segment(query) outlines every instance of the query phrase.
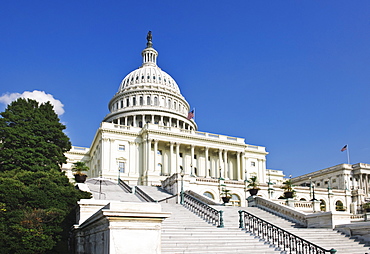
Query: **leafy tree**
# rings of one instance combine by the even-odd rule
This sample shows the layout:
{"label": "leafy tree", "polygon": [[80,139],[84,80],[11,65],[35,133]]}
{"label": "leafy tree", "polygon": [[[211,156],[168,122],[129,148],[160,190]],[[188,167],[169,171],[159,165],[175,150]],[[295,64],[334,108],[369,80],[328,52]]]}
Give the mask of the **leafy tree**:
{"label": "leafy tree", "polygon": [[10,104],[4,112],[0,113],[0,240],[0,247],[1,253],[27,254],[32,253],[38,254],[45,253],[68,253],[67,242],[69,231],[74,222],[73,209],[80,198],[90,198],[90,194],[75,189],[66,176],[60,169],[61,165],[67,161],[63,153],[69,150],[71,146],[69,139],[63,132],[65,126],[61,124],[52,106],[49,102],[41,104],[34,100],[19,99]]}
{"label": "leafy tree", "polygon": [[0,113],[0,171],[16,169],[30,170],[35,172],[39,170],[49,170],[54,169],[59,170],[62,164],[66,162],[65,152],[71,149],[71,144],[68,138],[63,132],[65,126],[59,122],[59,119],[52,106],[49,102],[41,104],[34,100],[20,98],[10,104],[4,112]]}
{"label": "leafy tree", "polygon": [[[48,172],[44,171],[37,172],[12,170],[0,173],[0,239],[0,248],[3,253],[47,253],[48,250],[54,250],[49,253],[68,253],[67,246],[68,233],[70,228],[74,222],[74,217],[70,215],[78,200],[82,198],[89,198],[90,194],[75,189],[63,172],[53,170]],[[63,252],[53,249],[56,244],[62,241],[64,242]]]}

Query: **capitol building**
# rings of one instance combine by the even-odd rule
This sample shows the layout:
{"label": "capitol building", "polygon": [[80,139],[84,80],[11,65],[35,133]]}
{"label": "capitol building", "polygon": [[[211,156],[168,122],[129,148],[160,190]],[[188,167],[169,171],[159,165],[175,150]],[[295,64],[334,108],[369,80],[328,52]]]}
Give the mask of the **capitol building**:
{"label": "capitol building", "polygon": [[[72,179],[71,167],[74,162],[85,161],[90,169],[87,173],[89,178],[100,177],[116,181],[121,180],[131,186],[160,186],[174,194],[181,192],[177,183],[182,175],[185,189],[219,202],[222,190],[227,188],[232,195],[231,204],[235,206],[247,206],[248,191],[247,180],[255,176],[258,181],[260,190],[258,195],[267,199],[276,200],[283,195],[282,183],[288,179],[281,170],[266,169],[266,157],[268,153],[265,147],[253,144],[248,144],[244,138],[199,131],[194,118],[195,112],[181,93],[180,87],[173,77],[157,66],[158,53],[153,47],[151,33],[148,33],[146,48],[141,53],[142,65],[128,74],[119,85],[118,90],[109,102],[109,112],[103,119],[89,148],[73,146],[66,154],[68,161],[63,168]],[[354,165],[342,164],[291,179],[296,186],[295,200],[309,202],[313,199],[320,201],[320,209],[324,211],[343,210],[354,214],[361,210],[361,205],[369,198],[370,180],[370,165],[359,163]]]}

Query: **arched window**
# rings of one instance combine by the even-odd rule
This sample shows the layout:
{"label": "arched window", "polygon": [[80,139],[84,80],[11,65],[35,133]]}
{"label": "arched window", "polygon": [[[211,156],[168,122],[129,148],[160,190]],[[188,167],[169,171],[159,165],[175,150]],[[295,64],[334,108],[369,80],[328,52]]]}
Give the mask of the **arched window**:
{"label": "arched window", "polygon": [[143,104],[143,98],[144,97],[140,96],[139,100],[140,102],[141,107]]}
{"label": "arched window", "polygon": [[141,121],[139,121],[139,127],[142,128],[143,124],[143,122]]}
{"label": "arched window", "polygon": [[133,97],[133,106],[136,106],[136,97]]}
{"label": "arched window", "polygon": [[240,197],[236,194],[232,194],[232,196],[229,202],[234,206],[241,206],[240,201]]}
{"label": "arched window", "polygon": [[326,211],[326,203],[322,198],[320,201],[320,210],[324,212]]}
{"label": "arched window", "polygon": [[156,97],[154,97],[154,105],[157,106],[158,106],[158,98]]}
{"label": "arched window", "polygon": [[171,108],[171,100],[169,98],[168,103],[168,108]]}
{"label": "arched window", "polygon": [[214,198],[213,194],[209,192],[205,192],[204,194],[203,192],[203,195],[211,199],[215,199]]}
{"label": "arched window", "polygon": [[129,98],[127,98],[126,101],[126,107],[129,107],[130,103],[129,102]]}
{"label": "arched window", "polygon": [[300,201],[306,201],[306,199],[305,198],[301,198]]}
{"label": "arched window", "polygon": [[336,207],[336,211],[345,211],[345,207],[344,207],[342,202],[339,200],[335,203]]}
{"label": "arched window", "polygon": [[147,103],[145,104],[150,105],[151,105],[151,100],[150,96],[147,96]]}

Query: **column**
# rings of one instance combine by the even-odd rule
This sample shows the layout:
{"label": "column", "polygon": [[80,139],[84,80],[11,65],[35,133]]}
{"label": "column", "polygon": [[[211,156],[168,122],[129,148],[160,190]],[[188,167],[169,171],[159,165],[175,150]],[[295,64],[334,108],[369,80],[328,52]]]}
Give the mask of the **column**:
{"label": "column", "polygon": [[230,170],[228,166],[228,163],[227,150],[224,150],[224,178],[226,179],[230,179]]}
{"label": "column", "polygon": [[363,189],[363,180],[361,172],[359,175],[359,189]]}
{"label": "column", "polygon": [[124,117],[124,125],[127,126],[127,118],[129,117]]}
{"label": "column", "polygon": [[236,157],[237,165],[236,180],[239,180],[237,181],[241,180],[240,175],[241,175],[240,172],[241,171],[240,168],[240,154],[242,153],[238,152],[237,151]]}
{"label": "column", "polygon": [[190,174],[193,175],[194,175],[194,156],[195,146],[193,145],[191,145],[191,163],[190,168],[191,166],[191,170]]}
{"label": "column", "polygon": [[174,173],[173,166],[173,148],[174,142],[170,142],[170,148],[169,163],[169,167],[168,171],[169,175],[172,175],[173,171]]}
{"label": "column", "polygon": [[248,179],[247,178],[246,168],[245,163],[245,153],[241,153],[242,170],[243,171],[242,173],[244,176],[244,180]]}
{"label": "column", "polygon": [[145,115],[142,115],[142,127],[146,126],[145,125]]}
{"label": "column", "polygon": [[[222,166],[221,168],[222,162],[222,151],[223,150],[219,149],[219,167],[215,170],[217,170],[216,173],[217,171],[216,177],[219,173],[219,177],[222,178]],[[217,172],[218,171],[220,172]]]}
{"label": "column", "polygon": [[154,116],[153,114],[151,117],[151,123],[154,124],[155,123]]}
{"label": "column", "polygon": [[164,125],[163,119],[163,115],[161,115],[160,118],[160,125]]}
{"label": "column", "polygon": [[[153,159],[154,163],[153,172],[155,172],[156,171],[158,167],[157,166],[158,162],[157,164],[157,160],[158,154],[157,156],[158,148],[158,140],[154,140],[154,161]],[[161,173],[163,172],[158,172]]]}
{"label": "column", "polygon": [[209,177],[209,169],[208,171],[209,167],[209,163],[208,159],[209,155],[209,147],[205,147],[205,172],[204,176],[207,177]]}
{"label": "column", "polygon": [[133,118],[133,126],[136,127],[137,127],[136,120],[136,115],[134,115]]}
{"label": "column", "polygon": [[176,158],[176,170],[175,168],[174,173],[180,173],[179,162],[180,147],[180,143],[176,143],[176,156],[175,154]]}

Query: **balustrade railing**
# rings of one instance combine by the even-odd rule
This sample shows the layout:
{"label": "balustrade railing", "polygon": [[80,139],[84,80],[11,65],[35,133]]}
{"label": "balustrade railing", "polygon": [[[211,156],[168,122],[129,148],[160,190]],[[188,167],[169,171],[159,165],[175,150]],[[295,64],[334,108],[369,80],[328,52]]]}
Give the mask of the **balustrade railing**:
{"label": "balustrade railing", "polygon": [[191,211],[193,212],[208,222],[218,226],[217,227],[223,228],[224,227],[223,218],[223,211],[219,211],[211,207],[207,204],[192,196],[186,193],[184,193],[184,201],[183,205]]}
{"label": "balustrade railing", "polygon": [[135,194],[145,201],[148,202],[155,202],[155,200],[153,199],[143,191],[137,186],[136,186],[135,190]]}
{"label": "balustrade railing", "polygon": [[127,192],[130,193],[132,193],[132,187],[131,187],[125,182],[121,179],[119,179],[119,186]]}
{"label": "balustrade railing", "polygon": [[287,253],[292,254],[323,254],[327,253],[334,254],[338,251],[334,249],[327,250],[306,240],[287,231],[272,224],[249,213],[241,210],[239,213],[239,228],[245,229],[247,231],[258,237],[267,243]]}

